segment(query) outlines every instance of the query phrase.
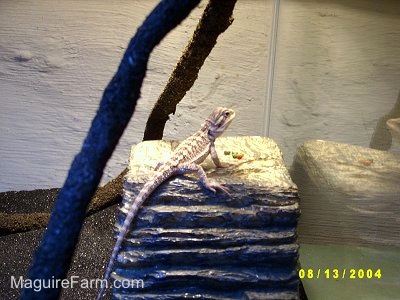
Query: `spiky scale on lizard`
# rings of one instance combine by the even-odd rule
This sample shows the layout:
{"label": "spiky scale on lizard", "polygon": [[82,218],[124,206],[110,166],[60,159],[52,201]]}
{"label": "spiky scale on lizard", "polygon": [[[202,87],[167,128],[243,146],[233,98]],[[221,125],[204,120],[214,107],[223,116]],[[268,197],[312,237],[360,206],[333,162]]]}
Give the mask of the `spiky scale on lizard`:
{"label": "spiky scale on lizard", "polygon": [[164,163],[160,164],[156,167],[156,174],[143,187],[129,208],[128,212],[120,231],[105,273],[101,289],[97,297],[97,300],[101,299],[105,291],[107,285],[105,283],[109,280],[118,252],[134,218],[145,200],[149,197],[151,193],[167,179],[173,175],[189,173],[197,173],[201,184],[206,188],[214,192],[221,191],[229,195],[229,189],[218,183],[208,181],[205,171],[199,164],[210,154],[214,164],[218,167],[222,167],[214,145],[215,139],[221,135],[231,123],[235,116],[235,112],[231,109],[221,107],[217,107],[210,115],[201,126],[200,130],[182,142],[173,152],[169,160]]}

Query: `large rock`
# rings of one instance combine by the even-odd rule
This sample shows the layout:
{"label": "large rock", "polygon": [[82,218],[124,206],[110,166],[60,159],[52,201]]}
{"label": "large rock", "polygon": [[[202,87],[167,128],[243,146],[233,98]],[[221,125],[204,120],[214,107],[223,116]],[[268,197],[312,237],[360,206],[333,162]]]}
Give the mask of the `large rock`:
{"label": "large rock", "polygon": [[[272,140],[258,137],[229,137],[218,139],[216,146],[221,162],[230,166],[217,170],[209,157],[202,165],[209,178],[219,182],[230,188],[232,195],[214,194],[200,186],[195,175],[178,176],[169,180],[153,193],[140,211],[120,252],[113,279],[118,281],[136,279],[132,287],[113,289],[113,299],[180,299],[184,298],[209,299],[297,299],[299,282],[297,275],[298,249],[296,227],[299,214],[299,204],[296,185],[292,182],[284,165],[280,150]],[[116,229],[118,231],[124,219],[130,203],[146,181],[154,175],[154,169],[158,162],[167,160],[172,150],[177,146],[177,142],[153,141],[139,144],[132,149],[129,165],[129,170],[124,183],[124,203],[118,218]],[[236,151],[244,154],[242,159],[232,156]]]}
{"label": "large rock", "polygon": [[302,215],[299,225],[299,234],[301,242],[313,244],[348,244],[368,246],[389,246],[400,247],[400,211],[399,207],[400,199],[400,158],[398,154],[351,145],[318,140],[312,140],[304,143],[298,150],[291,170],[293,178],[298,185],[301,195]]}

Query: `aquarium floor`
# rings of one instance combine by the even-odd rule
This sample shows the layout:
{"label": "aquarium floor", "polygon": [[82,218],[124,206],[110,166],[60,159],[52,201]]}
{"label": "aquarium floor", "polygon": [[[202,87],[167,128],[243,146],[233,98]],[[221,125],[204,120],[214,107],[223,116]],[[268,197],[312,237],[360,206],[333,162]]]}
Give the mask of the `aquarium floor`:
{"label": "aquarium floor", "polygon": [[[109,257],[114,242],[112,233],[115,221],[116,204],[95,214],[86,218],[74,259],[69,273],[67,278],[71,278],[71,276],[79,276],[78,280],[83,279],[89,279],[102,278],[105,264]],[[12,286],[12,278],[18,281],[21,276],[26,279],[34,252],[39,243],[44,229],[0,236],[0,294],[2,299],[19,299],[21,290]],[[15,193],[15,197],[8,195],[7,200],[12,202],[7,211],[8,213],[17,212],[40,212],[48,210],[56,195],[53,189],[25,193],[21,192]],[[75,287],[73,288],[64,289],[61,299],[94,299],[99,289],[92,289]],[[26,196],[28,193],[31,201],[28,206]],[[0,193],[0,201],[4,200],[4,193]],[[106,299],[111,299],[108,294]]]}
{"label": "aquarium floor", "polygon": [[[91,279],[102,278],[104,271],[104,267],[109,258],[111,250],[114,245],[114,239],[112,233],[114,227],[117,209],[116,205],[112,206],[86,218],[81,234],[80,241],[77,248],[70,271],[66,277],[76,276],[80,279]],[[39,243],[44,230],[42,229],[21,233],[11,234],[0,236],[0,294],[2,299],[19,299],[21,291],[19,288],[12,287],[12,276],[17,282],[21,276],[26,279],[34,252]],[[5,195],[5,193],[0,193],[0,201],[8,207],[2,207],[2,211],[9,213],[24,212],[28,212],[32,213],[37,212],[49,211],[57,194],[52,188],[47,190],[38,190],[31,192],[18,192]],[[62,293],[61,299],[93,299],[97,296],[98,289],[94,288],[92,289],[77,287],[64,289]],[[300,291],[301,300],[307,300],[306,296],[302,294],[303,288]],[[110,299],[110,292],[108,291],[104,299]]]}
{"label": "aquarium floor", "polygon": [[[357,269],[381,269],[382,278],[362,279],[323,279],[322,277],[302,280],[308,299],[397,299],[400,294],[400,274],[398,270],[400,263],[400,249],[388,248],[371,248],[354,246],[301,244],[300,251],[300,263],[305,270],[313,269],[314,273],[319,269],[323,272],[327,270],[337,269],[341,271],[345,268],[349,272],[351,268]],[[111,234],[115,220],[116,205],[115,205],[87,218],[81,236],[80,242],[68,277],[75,275],[82,279],[98,278],[102,276],[104,266],[109,257],[114,242]],[[19,299],[20,290],[11,287],[11,275],[18,279],[22,275],[25,279],[35,249],[39,243],[43,230],[35,230],[29,232],[0,236],[0,293],[4,299]],[[93,299],[97,293],[97,289],[73,288],[75,289],[65,289],[61,299]],[[40,198],[49,200],[54,194],[49,191],[48,195],[41,194]],[[26,210],[16,204],[15,211]],[[25,204],[14,199],[15,203]],[[30,205],[34,206],[35,201]]]}

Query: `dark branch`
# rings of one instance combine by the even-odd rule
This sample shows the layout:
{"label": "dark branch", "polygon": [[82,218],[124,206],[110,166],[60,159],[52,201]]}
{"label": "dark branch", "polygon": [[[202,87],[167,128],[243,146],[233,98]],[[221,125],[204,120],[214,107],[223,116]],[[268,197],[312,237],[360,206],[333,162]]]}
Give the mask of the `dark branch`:
{"label": "dark branch", "polygon": [[[45,228],[47,225],[49,220],[50,214],[47,210],[43,211],[14,213],[6,212],[0,213],[0,236]],[[86,215],[90,215],[121,201],[122,193],[123,179],[127,171],[127,168],[116,177],[104,186],[97,189],[90,202]],[[40,196],[47,198],[46,202],[50,202],[57,197],[60,189],[49,189],[45,190],[40,190],[0,193],[0,202],[3,201],[6,203],[11,199],[15,202],[17,201],[30,205],[25,202],[32,202],[37,196],[39,191]],[[40,202],[44,202],[42,198]]]}
{"label": "dark branch", "polygon": [[152,110],[147,122],[143,140],[155,140],[162,139],[165,126],[170,114],[174,114],[178,104],[192,86],[197,78],[200,69],[216,43],[218,36],[226,30],[233,21],[232,14],[236,0],[210,0],[197,26],[193,36],[173,72],[166,86]]}

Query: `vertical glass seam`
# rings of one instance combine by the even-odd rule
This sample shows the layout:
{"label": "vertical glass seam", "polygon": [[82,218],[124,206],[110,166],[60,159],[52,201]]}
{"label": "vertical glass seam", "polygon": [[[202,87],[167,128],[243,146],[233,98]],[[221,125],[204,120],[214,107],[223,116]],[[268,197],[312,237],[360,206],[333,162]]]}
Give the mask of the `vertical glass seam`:
{"label": "vertical glass seam", "polygon": [[268,57],[267,84],[267,92],[265,104],[264,114],[265,118],[263,132],[263,136],[270,136],[270,130],[272,101],[272,97],[274,80],[275,71],[276,49],[277,37],[279,17],[280,4],[280,0],[274,0],[273,9],[272,21],[271,28],[270,49]]}

